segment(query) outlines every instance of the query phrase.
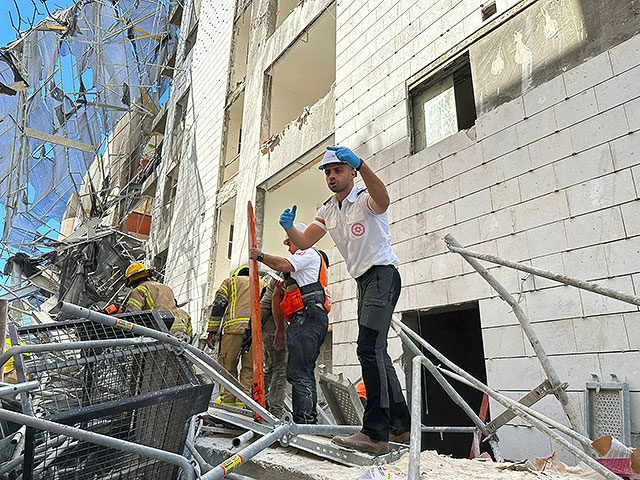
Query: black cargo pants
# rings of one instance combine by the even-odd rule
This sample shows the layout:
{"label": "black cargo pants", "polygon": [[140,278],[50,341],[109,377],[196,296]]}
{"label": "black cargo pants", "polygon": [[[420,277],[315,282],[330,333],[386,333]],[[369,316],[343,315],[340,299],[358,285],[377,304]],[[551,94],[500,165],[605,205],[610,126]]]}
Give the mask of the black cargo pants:
{"label": "black cargo pants", "polygon": [[326,338],[328,327],[328,315],[322,306],[312,304],[294,314],[287,329],[287,346],[288,350],[287,379],[292,386],[293,422],[301,424],[317,424],[317,419],[316,405],[317,401],[317,390],[314,372],[316,361],[320,353],[320,349]]}
{"label": "black cargo pants", "polygon": [[399,297],[401,286],[400,276],[394,265],[374,266],[355,280],[358,286],[358,320],[359,328],[357,344],[357,351],[367,395],[367,402],[364,414],[362,432],[377,441],[387,441],[390,433],[398,435],[410,431],[411,417],[395,371],[387,351],[387,338],[393,312]]}

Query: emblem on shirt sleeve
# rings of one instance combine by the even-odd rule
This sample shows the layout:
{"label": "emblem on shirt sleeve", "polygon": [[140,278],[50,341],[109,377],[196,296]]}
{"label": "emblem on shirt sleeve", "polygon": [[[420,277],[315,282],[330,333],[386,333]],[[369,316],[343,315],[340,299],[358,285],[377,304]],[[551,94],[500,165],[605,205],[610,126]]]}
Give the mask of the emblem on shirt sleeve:
{"label": "emblem on shirt sleeve", "polygon": [[351,227],[351,231],[353,235],[358,237],[363,235],[365,232],[365,228],[363,224],[361,223],[354,223]]}

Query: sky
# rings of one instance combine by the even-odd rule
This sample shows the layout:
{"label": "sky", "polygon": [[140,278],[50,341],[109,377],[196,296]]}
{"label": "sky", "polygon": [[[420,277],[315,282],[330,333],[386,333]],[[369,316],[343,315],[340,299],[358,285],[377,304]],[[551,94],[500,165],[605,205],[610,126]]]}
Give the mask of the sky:
{"label": "sky", "polygon": [[[10,14],[13,19],[13,23],[17,26],[18,19],[15,5],[13,0],[0,0],[0,47],[4,47],[16,38],[17,34],[11,23]],[[47,14],[42,2],[44,0],[15,0],[20,10],[23,19],[33,19],[34,13],[36,14],[35,23],[45,18]],[[58,8],[63,8],[68,7],[74,4],[74,0],[46,0],[46,4],[50,11],[54,11]],[[23,22],[20,28],[21,31],[30,27]]]}

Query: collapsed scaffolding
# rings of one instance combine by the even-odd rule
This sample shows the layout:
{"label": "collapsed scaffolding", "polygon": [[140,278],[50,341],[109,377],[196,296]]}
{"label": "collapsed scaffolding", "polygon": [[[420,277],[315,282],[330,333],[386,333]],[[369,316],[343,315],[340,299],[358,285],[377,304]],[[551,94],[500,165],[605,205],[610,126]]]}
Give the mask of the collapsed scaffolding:
{"label": "collapsed scaffolding", "polygon": [[[177,423],[189,425],[187,434],[173,451],[167,451],[163,445],[151,444],[148,438],[133,436],[122,438],[91,431],[89,427],[96,424],[96,407],[86,415],[87,425],[62,425],[65,416],[78,417],[72,411],[44,418],[45,406],[34,414],[33,403],[52,382],[50,376],[30,377],[21,375],[19,384],[8,389],[0,389],[0,396],[19,393],[27,407],[22,414],[0,408],[0,419],[29,427],[43,438],[53,441],[56,449],[63,445],[66,452],[72,439],[121,451],[144,458],[157,460],[179,467],[184,478],[191,479],[199,475],[206,480],[234,478],[234,470],[277,441],[284,446],[292,446],[344,465],[360,465],[392,462],[407,451],[403,445],[395,445],[390,454],[376,458],[345,450],[320,439],[319,435],[349,434],[359,430],[358,425],[299,425],[292,423],[290,415],[277,419],[245,393],[237,380],[204,352],[167,334],[158,318],[155,323],[145,316],[151,312],[113,317],[63,302],[59,309],[74,318],[85,319],[72,322],[73,328],[89,332],[108,332],[96,338],[86,334],[74,339],[78,343],[33,341],[35,331],[42,332],[44,327],[23,328],[19,338],[16,329],[11,331],[16,341],[24,340],[26,345],[12,347],[0,357],[0,364],[14,356],[18,365],[38,363],[26,356],[41,353],[64,352],[89,349],[89,355],[78,356],[69,364],[76,366],[80,357],[86,366],[96,357],[94,349],[109,353],[99,357],[107,362],[119,354],[107,348],[134,348],[145,355],[155,350],[163,352],[163,366],[152,363],[144,365],[143,369],[170,371],[164,367],[177,358],[197,367],[210,380],[228,389],[263,421],[256,423],[252,418],[217,408],[209,409],[208,415],[230,426],[240,427],[252,433],[239,436],[234,444],[241,446],[257,433],[260,438],[217,465],[210,465],[194,447],[195,438],[202,429],[194,429],[196,411],[206,409],[211,388],[200,396],[199,408],[195,407]],[[566,384],[561,382],[517,301],[508,292],[477,260],[479,258],[640,306],[640,297],[623,293],[594,283],[578,280],[559,274],[465,249],[449,234],[445,239],[450,250],[461,255],[513,309],[521,327],[528,337],[547,376],[547,381],[517,402],[492,389],[453,363],[419,335],[394,316],[393,327],[413,355],[411,402],[412,423],[409,451],[409,480],[420,479],[421,432],[474,433],[474,453],[480,454],[479,442],[482,434],[497,461],[503,461],[497,431],[517,416],[552,439],[603,477],[612,480],[620,478],[599,462],[591,440],[566,400]],[[421,377],[423,367],[436,379],[453,401],[469,416],[475,427],[435,427],[422,425]],[[481,420],[445,377],[482,391],[506,409],[489,424]],[[549,393],[554,395],[564,410],[571,427],[547,417],[530,407]],[[26,452],[13,458],[9,465],[17,469],[30,458]],[[46,367],[34,368],[31,372],[58,371],[60,359]],[[114,398],[107,395],[104,410],[114,414]],[[100,393],[105,384],[98,379],[90,384]],[[177,469],[169,469],[167,475],[157,478],[177,478]],[[33,452],[42,460],[42,449],[32,442]],[[57,462],[50,459],[38,472]],[[58,400],[63,404],[70,399],[62,394]],[[140,460],[143,469],[154,462]],[[190,386],[205,385],[192,378]],[[6,462],[0,469],[0,474],[8,472]],[[120,403],[115,411],[128,411]],[[441,363],[437,366],[424,352]],[[90,451],[94,447],[85,446],[80,452]],[[101,369],[90,369],[93,376]],[[136,398],[132,403],[139,405],[140,398]],[[78,456],[69,455],[77,463]],[[62,361],[64,368],[70,363]]]}
{"label": "collapsed scaffolding", "polygon": [[[23,313],[36,323],[41,321],[35,313],[42,302],[61,293],[55,288],[66,267],[57,260],[76,253],[81,242],[93,241],[91,248],[98,250],[105,236],[111,235],[118,256],[131,260],[142,258],[142,244],[150,218],[152,197],[141,194],[141,186],[161,161],[162,137],[153,131],[152,124],[169,94],[170,80],[166,75],[177,47],[177,31],[168,18],[179,2],[166,0],[78,0],[72,7],[50,13],[44,20],[21,34],[0,53],[0,201],[4,226],[0,241],[0,259],[7,261],[0,296],[12,300],[11,318],[15,324],[23,323]],[[113,292],[107,290],[122,280],[107,274],[87,296],[87,301],[69,299],[84,306],[99,300],[108,301]],[[29,263],[38,271],[24,271],[25,262],[21,255],[30,257]],[[84,278],[101,277],[95,270],[83,271]],[[47,277],[46,285],[53,286],[53,293],[43,286],[42,277]],[[63,288],[72,289],[73,285],[63,283]]]}

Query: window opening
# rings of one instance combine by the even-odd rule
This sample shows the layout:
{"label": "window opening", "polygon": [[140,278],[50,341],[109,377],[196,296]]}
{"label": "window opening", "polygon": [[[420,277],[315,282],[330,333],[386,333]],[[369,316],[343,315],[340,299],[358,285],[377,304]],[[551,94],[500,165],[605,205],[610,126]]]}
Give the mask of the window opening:
{"label": "window opening", "polygon": [[495,2],[493,2],[481,9],[482,14],[482,18],[483,22],[487,20],[491,17],[497,13],[497,7]]}
{"label": "window opening", "polygon": [[313,105],[329,93],[335,81],[336,37],[335,5],[333,5],[284,53],[282,57],[265,72],[265,99],[263,107],[262,139],[266,139],[281,132],[287,125],[304,116],[309,109],[313,112]]}
{"label": "window opening", "polygon": [[227,257],[230,261],[232,252],[233,246],[233,238],[234,226],[232,223],[229,227],[228,246],[227,255]]}
{"label": "window opening", "polygon": [[461,130],[469,129],[474,125],[477,116],[476,112],[471,71],[468,54],[465,54],[434,76],[410,91],[412,112],[413,134],[413,142],[414,152],[422,150],[431,146]]}
{"label": "window opening", "polygon": [[222,174],[223,182],[228,180],[237,173],[239,164],[239,157],[241,152],[242,142],[242,129],[244,102],[244,93],[243,91],[227,110],[225,119],[226,123],[223,170]]}

